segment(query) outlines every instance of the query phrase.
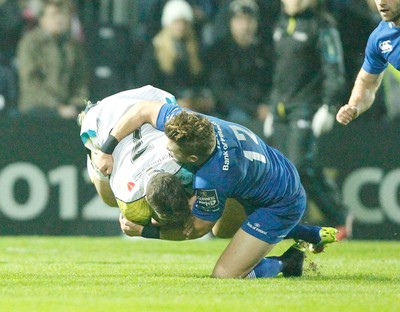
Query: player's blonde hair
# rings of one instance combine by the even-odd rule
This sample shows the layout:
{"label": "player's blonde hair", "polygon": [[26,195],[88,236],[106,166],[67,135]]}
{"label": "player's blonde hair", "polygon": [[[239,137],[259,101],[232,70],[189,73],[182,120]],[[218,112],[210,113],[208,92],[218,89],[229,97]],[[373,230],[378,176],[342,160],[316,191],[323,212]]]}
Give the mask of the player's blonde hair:
{"label": "player's blonde hair", "polygon": [[213,126],[209,119],[201,115],[191,112],[183,111],[166,122],[165,127],[165,132],[166,136],[177,144],[182,152],[187,155],[196,155],[200,161],[205,161],[211,154],[215,146],[216,137]]}

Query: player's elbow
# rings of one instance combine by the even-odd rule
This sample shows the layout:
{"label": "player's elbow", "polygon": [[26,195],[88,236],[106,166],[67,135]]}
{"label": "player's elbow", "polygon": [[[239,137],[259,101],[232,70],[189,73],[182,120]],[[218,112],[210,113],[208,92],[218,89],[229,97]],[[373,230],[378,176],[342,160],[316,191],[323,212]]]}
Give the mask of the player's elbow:
{"label": "player's elbow", "polygon": [[204,236],[210,232],[209,230],[205,231],[197,230],[192,230],[194,231],[186,232],[186,239],[190,240],[195,239],[196,239],[200,238]]}
{"label": "player's elbow", "polygon": [[192,217],[186,226],[185,231],[184,230],[187,239],[196,239],[202,237],[210,232],[212,228],[215,224],[215,222],[213,222],[202,220],[196,217]]}

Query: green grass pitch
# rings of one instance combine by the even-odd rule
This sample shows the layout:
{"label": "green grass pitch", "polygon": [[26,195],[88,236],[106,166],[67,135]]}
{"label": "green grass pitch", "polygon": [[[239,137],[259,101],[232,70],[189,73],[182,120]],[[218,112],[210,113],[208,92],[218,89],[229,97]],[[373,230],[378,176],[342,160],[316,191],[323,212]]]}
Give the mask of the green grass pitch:
{"label": "green grass pitch", "polygon": [[[350,241],[333,244],[323,254],[313,255],[308,252],[303,277],[287,279],[280,276],[272,279],[246,280],[217,280],[209,277],[215,262],[229,240],[207,240],[176,242],[149,240],[130,240],[119,237],[103,238],[73,237],[40,237],[1,237],[0,242],[0,311],[28,311],[32,312],[61,311],[216,311],[275,311],[351,311],[380,311],[400,311],[400,242]],[[288,240],[274,247],[273,255],[279,255],[290,245]]]}

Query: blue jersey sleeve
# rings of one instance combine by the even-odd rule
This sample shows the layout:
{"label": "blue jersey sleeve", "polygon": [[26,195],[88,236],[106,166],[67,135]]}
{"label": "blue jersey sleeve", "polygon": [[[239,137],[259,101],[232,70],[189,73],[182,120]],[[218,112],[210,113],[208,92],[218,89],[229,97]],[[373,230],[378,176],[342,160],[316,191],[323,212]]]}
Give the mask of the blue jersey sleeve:
{"label": "blue jersey sleeve", "polygon": [[196,201],[194,205],[192,210],[192,214],[196,217],[203,220],[210,221],[217,221],[222,215],[225,206],[226,198],[223,192],[219,192],[215,189],[196,189]]}
{"label": "blue jersey sleeve", "polygon": [[379,48],[376,36],[376,30],[370,36],[368,40],[365,52],[365,56],[364,61],[362,67],[368,73],[377,75],[381,73],[385,70],[388,65],[387,60],[382,56],[382,52]]}
{"label": "blue jersey sleeve", "polygon": [[167,121],[177,114],[182,111],[181,107],[174,104],[165,104],[161,107],[156,123],[156,129],[162,131],[164,131],[164,126]]}

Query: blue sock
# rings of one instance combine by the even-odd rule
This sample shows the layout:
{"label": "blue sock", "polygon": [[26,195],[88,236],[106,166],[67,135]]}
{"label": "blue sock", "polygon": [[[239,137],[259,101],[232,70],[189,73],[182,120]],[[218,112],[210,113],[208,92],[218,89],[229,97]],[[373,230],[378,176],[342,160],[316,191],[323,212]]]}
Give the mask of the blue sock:
{"label": "blue sock", "polygon": [[251,279],[256,278],[269,278],[274,277],[280,273],[282,269],[283,266],[282,261],[278,260],[277,257],[266,257],[268,258],[263,258],[255,267],[246,277]]}
{"label": "blue sock", "polygon": [[301,224],[297,224],[288,234],[285,238],[287,239],[291,238],[296,239],[300,239],[305,241],[309,243],[316,244],[320,242],[321,241],[321,237],[319,236],[319,232],[321,228],[321,227],[317,226],[313,226]]}

